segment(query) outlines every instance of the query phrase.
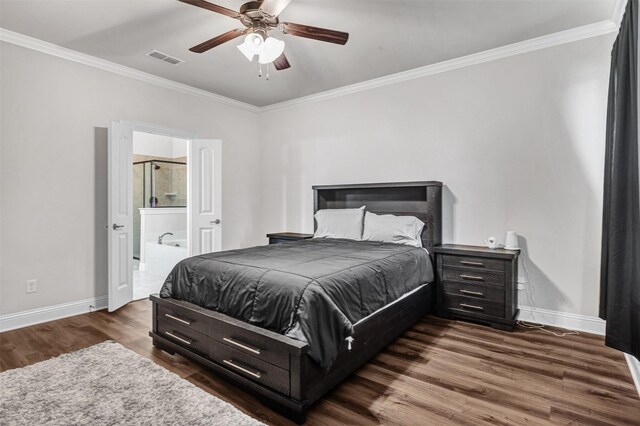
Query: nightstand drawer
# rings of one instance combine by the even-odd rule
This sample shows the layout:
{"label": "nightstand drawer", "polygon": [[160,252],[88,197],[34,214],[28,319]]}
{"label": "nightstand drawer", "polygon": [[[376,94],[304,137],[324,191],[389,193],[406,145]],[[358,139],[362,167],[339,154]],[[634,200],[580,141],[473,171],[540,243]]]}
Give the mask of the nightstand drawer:
{"label": "nightstand drawer", "polygon": [[496,287],[504,287],[505,281],[504,273],[487,271],[456,269],[448,267],[444,267],[442,274],[442,281],[453,281],[474,284],[483,284]]}
{"label": "nightstand drawer", "polygon": [[457,312],[463,312],[466,314],[479,314],[499,317],[503,317],[505,314],[505,307],[504,303],[470,297],[466,296],[447,294],[446,293],[442,295],[445,309],[449,310],[453,310]]}
{"label": "nightstand drawer", "polygon": [[452,266],[470,268],[480,270],[487,269],[503,271],[505,270],[505,261],[497,259],[492,259],[477,257],[446,255],[442,255],[444,266]]}
{"label": "nightstand drawer", "polygon": [[442,292],[454,295],[458,295],[470,297],[476,299],[493,301],[501,303],[504,303],[505,297],[505,293],[503,289],[498,287],[494,287],[478,284],[470,284],[462,282],[448,282],[446,281],[442,283]]}

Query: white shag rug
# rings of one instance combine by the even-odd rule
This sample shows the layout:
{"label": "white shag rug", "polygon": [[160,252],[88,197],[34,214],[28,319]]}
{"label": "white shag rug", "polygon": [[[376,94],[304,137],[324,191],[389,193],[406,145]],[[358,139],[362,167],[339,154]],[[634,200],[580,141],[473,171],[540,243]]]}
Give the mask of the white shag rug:
{"label": "white shag rug", "polygon": [[24,425],[232,425],[253,426],[262,424],[243,413],[231,405],[205,392],[186,380],[117,343],[109,341],[85,349],[25,367],[0,373],[0,422],[3,426]]}

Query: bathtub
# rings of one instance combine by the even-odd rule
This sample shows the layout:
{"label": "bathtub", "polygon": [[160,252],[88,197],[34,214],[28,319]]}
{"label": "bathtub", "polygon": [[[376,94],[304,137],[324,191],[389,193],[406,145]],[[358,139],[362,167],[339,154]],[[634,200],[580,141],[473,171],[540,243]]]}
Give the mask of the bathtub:
{"label": "bathtub", "polygon": [[155,242],[149,242],[145,243],[145,270],[147,272],[161,276],[165,278],[178,262],[188,257],[188,251],[187,240],[179,239],[164,239],[162,245]]}

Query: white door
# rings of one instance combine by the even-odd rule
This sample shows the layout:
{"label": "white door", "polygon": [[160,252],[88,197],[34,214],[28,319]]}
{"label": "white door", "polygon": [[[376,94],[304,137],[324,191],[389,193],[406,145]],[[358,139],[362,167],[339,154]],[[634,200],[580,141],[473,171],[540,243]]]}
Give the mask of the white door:
{"label": "white door", "polygon": [[132,269],[133,241],[133,211],[132,180],[133,128],[131,124],[119,122],[112,122],[109,133],[108,156],[108,200],[109,236],[108,240],[109,268],[108,310],[113,311],[133,300],[133,273]]}
{"label": "white door", "polygon": [[189,168],[188,185],[188,200],[187,204],[188,218],[188,235],[189,251],[191,256],[213,252],[221,250],[222,235],[221,188],[222,173],[221,169],[222,163],[221,158],[222,144],[221,140],[203,140],[197,139],[190,141],[187,163]]}

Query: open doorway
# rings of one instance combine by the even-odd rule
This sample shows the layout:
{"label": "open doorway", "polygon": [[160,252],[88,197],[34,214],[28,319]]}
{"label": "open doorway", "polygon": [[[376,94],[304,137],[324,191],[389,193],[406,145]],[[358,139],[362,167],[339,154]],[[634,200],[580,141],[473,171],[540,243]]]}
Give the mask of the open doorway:
{"label": "open doorway", "polygon": [[175,264],[188,256],[187,209],[188,200],[187,191],[187,161],[188,140],[143,132],[133,131],[133,236],[133,300],[139,300],[158,292],[167,276]]}
{"label": "open doorway", "polygon": [[[148,124],[114,120],[110,125],[108,147],[108,281],[109,312],[113,311],[138,298],[142,298],[157,292],[176,263],[186,257],[220,250],[222,242],[222,183],[222,140],[199,139],[194,135],[181,131]],[[134,268],[136,272],[136,293],[134,298]],[[137,141],[134,158],[134,134]],[[134,167],[137,175],[134,182]],[[184,190],[186,180],[186,198]]]}

